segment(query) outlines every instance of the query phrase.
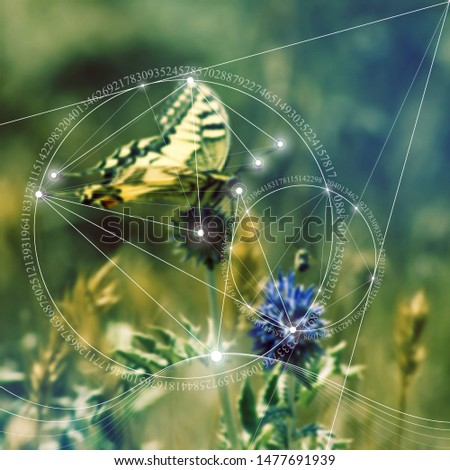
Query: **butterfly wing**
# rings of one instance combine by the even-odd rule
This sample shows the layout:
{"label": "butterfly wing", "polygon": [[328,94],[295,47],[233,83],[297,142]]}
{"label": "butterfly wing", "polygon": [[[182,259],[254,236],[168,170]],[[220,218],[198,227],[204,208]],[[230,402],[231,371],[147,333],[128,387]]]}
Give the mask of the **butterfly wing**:
{"label": "butterfly wing", "polygon": [[91,183],[84,184],[77,194],[83,204],[111,207],[117,203],[155,195],[159,197],[185,198],[188,191],[192,191],[192,181],[201,185],[211,178],[210,173],[220,174],[225,167],[229,150],[228,116],[223,105],[207,86],[200,84],[193,87],[187,86],[182,88],[169,100],[157,120],[161,135],[133,141],[117,150],[94,168],[84,173],[81,177],[95,180]]}
{"label": "butterfly wing", "polygon": [[198,171],[222,171],[226,164],[230,141],[230,136],[228,128],[228,118],[225,108],[217,97],[213,93],[210,88],[203,84],[199,84],[192,87],[186,86],[179,95],[171,99],[158,122],[166,144],[160,151],[167,158],[176,160],[181,158],[183,163]]}

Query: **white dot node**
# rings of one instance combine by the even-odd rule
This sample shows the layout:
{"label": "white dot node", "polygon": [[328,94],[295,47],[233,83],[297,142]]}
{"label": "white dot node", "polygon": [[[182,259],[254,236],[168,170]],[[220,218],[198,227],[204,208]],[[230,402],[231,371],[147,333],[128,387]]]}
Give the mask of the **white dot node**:
{"label": "white dot node", "polygon": [[42,198],[43,196],[43,192],[39,190],[35,193],[36,198]]}
{"label": "white dot node", "polygon": [[372,276],[371,279],[373,282],[375,280],[375,276]]}
{"label": "white dot node", "polygon": [[205,233],[203,229],[199,229],[197,232],[197,234],[199,237],[203,237]]}
{"label": "white dot node", "polygon": [[354,206],[354,210],[356,211],[360,211],[359,210],[358,206]]}
{"label": "white dot node", "polygon": [[186,80],[188,85],[192,87],[193,85],[194,87],[195,82],[194,78],[190,76],[191,77],[186,78],[188,79]]}
{"label": "white dot node", "polygon": [[242,195],[243,193],[243,188],[241,187],[237,187],[236,190],[235,189],[237,195]]}
{"label": "white dot node", "polygon": [[216,363],[220,362],[222,360],[223,356],[223,355],[220,351],[216,350],[212,352],[210,356],[211,360],[212,361]]}
{"label": "white dot node", "polygon": [[58,177],[58,173],[56,171],[52,171],[50,174],[50,178],[52,179],[56,179]]}
{"label": "white dot node", "polygon": [[263,164],[262,160],[258,159],[255,159],[254,164],[257,168],[260,168]]}
{"label": "white dot node", "polygon": [[327,186],[326,188],[326,192],[329,193],[330,191],[330,190]]}
{"label": "white dot node", "polygon": [[292,326],[289,328],[289,332],[292,334],[293,334],[297,331],[296,328],[297,327]]}
{"label": "white dot node", "polygon": [[141,88],[145,88],[146,85],[145,84],[141,84],[140,86]]}
{"label": "white dot node", "polygon": [[280,149],[283,148],[284,148],[285,144],[284,141],[280,140],[279,139],[276,143],[276,147]]}

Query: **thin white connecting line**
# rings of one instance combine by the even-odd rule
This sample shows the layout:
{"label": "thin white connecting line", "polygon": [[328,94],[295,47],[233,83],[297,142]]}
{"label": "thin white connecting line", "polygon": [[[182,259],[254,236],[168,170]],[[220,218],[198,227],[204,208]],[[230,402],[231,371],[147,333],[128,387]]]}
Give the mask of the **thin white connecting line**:
{"label": "thin white connecting line", "polygon": [[[218,110],[214,109],[211,105],[209,101],[206,97],[201,91],[199,87],[196,85],[198,91],[209,105],[212,107],[218,116],[222,119],[224,124],[235,137],[241,144],[250,155],[251,155],[255,162],[258,160],[244,143],[234,131],[230,126],[223,118],[220,114]],[[217,99],[215,95],[213,99]]]}
{"label": "thin white connecting line", "polygon": [[[396,410],[362,395],[351,389],[347,388],[344,391],[354,403],[358,407],[378,417],[373,411],[365,409],[360,403],[387,416],[394,418],[395,416],[391,414],[387,411],[383,411],[381,408],[392,411]],[[89,409],[94,407],[95,405],[90,406],[73,408],[69,407],[56,407],[48,406],[32,402],[16,395],[0,386],[9,394],[27,403],[42,407],[59,411],[64,411],[78,409]],[[444,428],[428,426],[408,421],[407,423],[428,430],[448,432],[448,429]],[[137,394],[145,384],[145,382],[135,386],[131,389],[128,397],[124,397],[122,401],[131,399],[133,395]],[[316,374],[293,365],[289,366],[295,370],[299,369],[302,373],[317,379],[321,378],[320,374]],[[325,378],[324,381],[331,389],[342,390],[342,385],[338,384],[332,380]],[[101,405],[110,403],[127,394],[127,392],[124,392],[118,396],[100,403]],[[416,419],[420,419],[431,422],[436,422],[448,424],[448,421],[436,421],[414,416],[406,415]],[[157,377],[172,378],[160,374],[170,368],[168,367],[157,373],[152,376]],[[426,437],[436,437],[430,434],[424,434],[411,431],[414,433]],[[41,420],[47,422],[67,422],[63,420]],[[252,355],[241,353],[234,353],[234,355],[241,356],[246,356],[250,357]],[[31,421],[40,421],[38,420],[24,416],[24,419]],[[120,402],[111,405],[109,410],[121,404]],[[208,356],[198,356],[181,362],[183,362],[198,358],[206,357]],[[83,418],[70,419],[69,422],[78,421]],[[388,419],[379,418],[391,424],[393,422]],[[16,414],[7,411],[8,415],[21,416]],[[325,389],[326,396],[332,394]],[[256,360],[260,359],[260,356],[256,356]],[[441,436],[441,439],[450,439]],[[384,429],[388,429],[382,426]]]}
{"label": "thin white connecting line", "polygon": [[[276,281],[272,271],[269,264],[268,260],[264,251],[261,243],[259,239],[259,237],[257,237],[257,239],[260,249],[273,282],[275,288],[277,292],[284,311],[286,318],[288,322],[291,327],[293,326],[286,307],[284,301],[284,300],[280,292]],[[243,204],[245,208],[246,214],[248,211],[248,209],[244,199],[242,199]]]}
{"label": "thin white connecting line", "polygon": [[256,57],[262,55],[282,50],[291,47],[311,42],[320,39],[337,35],[346,32],[386,21],[422,11],[440,6],[449,3],[446,1],[401,13],[399,14],[368,22],[362,24],[317,36],[315,37],[302,40],[296,42],[262,51],[226,61],[213,65],[200,68],[199,70],[207,70],[213,68],[221,67],[221,66]]}
{"label": "thin white connecting line", "polygon": [[194,339],[200,344],[209,352],[211,352],[209,348],[197,337],[187,328],[179,321],[161,304],[142,287],[127,273],[109,257],[88,238],[59,211],[54,207],[55,204],[62,208],[83,219],[89,222],[89,220],[84,218],[62,206],[54,202],[50,202],[50,201],[44,198],[44,201],[83,237],[86,240],[109,261],[137,287],[147,296],[173,320],[182,328]]}
{"label": "thin white connecting line", "polygon": [[[345,234],[348,234],[351,239],[363,262],[366,268],[368,273],[372,275],[372,271],[371,270],[367,264],[365,259],[355,239],[352,234],[352,233],[349,227],[353,219],[353,216],[352,218],[346,226],[346,229]],[[359,215],[359,210],[354,212],[356,213],[352,214],[354,216],[357,212]]]}
{"label": "thin white connecting line", "polygon": [[[118,134],[131,125],[131,124],[139,119],[149,112],[151,109],[148,108],[115,131],[94,146],[84,153],[78,157],[70,163],[65,165],[60,169],[60,173],[64,172],[66,169],[70,167],[76,162],[91,152],[102,144],[108,141],[114,136]],[[179,90],[183,86],[180,86],[153,105],[152,109],[157,106]]]}
{"label": "thin white connecting line", "polygon": [[[266,262],[268,268],[273,280],[275,288],[277,291],[280,298],[280,301],[283,307],[287,320],[292,327],[292,324],[288,313],[283,299],[276,284],[273,274],[268,263],[268,261],[262,247],[260,240],[258,238],[258,242],[260,246],[261,251]],[[223,118],[217,110],[215,110],[216,114],[221,118],[223,122],[227,127],[244,147],[254,159],[255,161],[257,160],[235,132],[231,128],[228,124]],[[209,101],[206,97],[201,91],[199,87],[197,87],[198,92],[199,92],[208,104],[210,104],[211,108],[214,109],[211,105]],[[244,199],[242,199],[246,210],[247,210]]]}
{"label": "thin white connecting line", "polygon": [[[63,162],[62,166],[66,165],[82,148],[86,146],[86,145],[102,128],[116,116],[118,112],[122,110],[131,100],[138,92],[137,89],[116,111],[114,111],[102,125],[98,127],[94,133],[84,141],[84,143],[79,146],[76,151],[73,152],[71,156],[70,156]],[[81,164],[83,160],[81,160],[72,168],[75,168]],[[52,181],[53,184],[56,181]],[[59,169],[58,173],[61,171]]]}
{"label": "thin white connecting line", "polygon": [[[237,199],[235,211],[234,215],[233,220],[232,234],[229,247],[229,252],[227,268],[225,279],[224,288],[224,292],[227,292],[229,273],[231,269],[231,264],[232,250],[235,234],[234,228],[236,223],[240,196]],[[222,302],[219,323],[217,335],[217,339],[216,348],[218,351],[219,347],[222,327],[226,296],[224,295],[222,298]]]}
{"label": "thin white connecting line", "polygon": [[[197,85],[196,86],[198,91],[202,96],[207,103],[210,104],[211,108],[215,110],[216,114],[219,116],[230,131],[237,139],[254,159],[255,161],[257,160],[239,137],[231,128],[228,124],[223,118],[218,111],[214,109],[211,105],[209,101]],[[280,298],[285,314],[290,325],[292,326],[292,324],[282,297],[277,286],[271,270],[259,239],[258,240],[259,244],[264,258],[265,258],[266,263],[273,280],[276,289]],[[245,202],[243,199],[243,201],[245,207]],[[213,97],[219,101],[216,97]],[[247,206],[246,209],[247,211]]]}
{"label": "thin white connecting line", "polygon": [[[441,39],[443,30],[447,18],[450,2],[446,2],[445,15],[443,19],[439,34],[428,73],[416,116],[412,132],[398,182],[388,218],[385,231],[380,248],[379,256],[375,267],[374,274],[377,270],[382,254],[387,235],[401,185],[403,180],[403,177],[410,153],[420,115],[428,86],[430,80],[433,67]],[[343,387],[345,387],[347,380],[349,371],[353,360],[362,325],[364,321],[366,309],[364,309],[358,328],[348,366],[346,374],[344,378]],[[334,428],[342,399],[342,394],[341,392],[328,438],[327,449],[330,447],[332,433]],[[369,292],[372,290],[373,280],[369,288]],[[441,22],[441,18],[438,23],[439,24]],[[368,297],[366,303],[367,308]]]}
{"label": "thin white connecting line", "polygon": [[[411,82],[399,108],[386,138],[374,164],[372,168],[368,178],[362,191],[358,200],[362,200],[377,166],[382,156],[390,138],[405,104],[423,64],[428,54],[428,52],[439,29],[440,21],[438,23],[424,53]],[[359,211],[355,211],[351,216],[348,227],[356,214],[360,214]],[[444,18],[445,10],[441,16],[441,20]]]}
{"label": "thin white connecting line", "polygon": [[[199,234],[201,229],[203,234],[202,224],[201,201],[200,192],[199,177],[198,166],[197,151],[197,147],[195,127],[195,120],[193,96],[193,90],[190,86],[191,102],[192,125],[193,137],[193,146],[194,150],[195,166],[197,185],[198,208],[199,214],[199,222],[200,220],[199,229]],[[188,86],[190,85],[185,85]]]}
{"label": "thin white connecting line", "polygon": [[[316,203],[315,207],[311,210],[310,214],[312,214],[316,209],[326,195],[325,193],[323,194],[319,194],[313,197],[307,201],[301,204],[292,210],[285,214],[284,215],[283,217],[290,215],[292,212],[296,211],[303,206],[316,198],[320,197],[319,201]],[[292,241],[288,246],[277,262],[273,269],[273,271],[275,271],[291,247],[297,241]],[[263,287],[257,291],[252,301],[252,303],[256,300],[257,296],[266,288]],[[270,277],[268,275],[264,283],[265,284],[266,284]]]}
{"label": "thin white connecting line", "polygon": [[[88,140],[70,157],[64,162],[65,166],[69,160],[90,140],[94,137],[101,128],[131,100],[131,98],[134,98],[139,91],[144,90],[145,95],[149,104],[149,108],[137,117],[136,120],[143,116],[146,112],[151,111],[155,120],[157,126],[162,138],[165,143],[165,138],[162,132],[158,121],[156,117],[154,108],[162,103],[179,90],[181,87],[177,88],[153,105],[151,103],[147,93],[146,87],[141,86],[132,88],[129,90],[136,90],[130,98],[116,111],[111,116]],[[120,134],[135,121],[131,120],[122,127],[110,135],[96,146],[88,150],[82,157],[86,156],[96,148],[102,149],[111,138]],[[165,156],[168,160],[172,160],[177,164],[180,162],[174,157],[167,156]],[[81,161],[80,161],[71,168],[73,169],[80,165]],[[67,166],[72,166],[75,161]],[[98,182],[100,183],[104,180],[100,180]]]}
{"label": "thin white connecting line", "polygon": [[162,139],[166,142],[166,140],[161,128],[159,122],[155,113],[146,89],[147,88],[143,87],[142,88],[144,91],[147,101],[149,105],[149,109],[151,109],[151,111],[160,134]]}
{"label": "thin white connecting line", "polygon": [[277,143],[278,141],[279,140],[275,138],[258,126],[252,121],[245,117],[233,108],[225,103],[216,96],[215,95],[215,99],[223,105],[224,107],[229,109],[234,113],[251,125],[269,138],[275,143]]}
{"label": "thin white connecting line", "polygon": [[171,228],[179,230],[183,230],[187,232],[195,232],[195,230],[191,229],[164,223],[153,219],[150,220],[146,218],[129,214],[126,214],[114,211],[99,207],[93,206],[88,206],[78,202],[56,197],[51,195],[45,195],[46,199],[56,200],[68,203],[85,208],[93,209],[113,215],[132,218],[134,219],[141,220],[147,223],[156,224],[169,228]]}
{"label": "thin white connecting line", "polygon": [[46,195],[43,199],[56,205],[73,214],[92,225],[117,238],[144,253],[165,264],[170,267],[212,289],[216,291],[217,293],[225,295],[231,299],[231,300],[235,300],[242,305],[246,306],[246,302],[242,302],[230,295],[214,286],[211,285],[205,281],[184,270],[164,259],[146,250],[139,246],[132,243],[121,237],[117,234],[109,230],[82,216],[59,204],[54,201],[54,197],[49,198]]}
{"label": "thin white connecting line", "polygon": [[[67,191],[74,190],[85,187],[85,183],[81,183],[63,187],[58,190],[61,191]],[[51,187],[55,184],[57,180],[50,180],[49,183],[42,186],[42,190],[44,193],[48,192]],[[180,179],[179,174],[175,172],[177,166],[179,168],[179,163],[175,157],[170,157],[165,155],[164,158],[171,159],[178,164],[171,169],[178,178]],[[164,205],[163,203],[152,202],[144,201],[133,201],[132,204],[143,204]],[[100,179],[95,179],[90,180],[90,184],[102,184],[104,181],[104,176]],[[253,152],[257,150],[264,150],[273,149],[272,145],[269,147],[260,147],[252,149]],[[227,169],[237,168],[241,168],[245,165],[227,165]],[[240,152],[236,152],[228,155],[230,157],[239,154],[247,153],[245,150]],[[187,193],[184,188],[184,187],[180,180],[180,186],[181,185],[183,190],[178,192],[184,193],[187,199]],[[136,181],[140,181],[140,179],[136,177],[136,179],[127,179],[127,182],[131,183]],[[166,203],[165,205],[171,205],[176,206],[176,204],[172,204]],[[187,201],[190,208],[192,207],[189,201]],[[169,192],[173,193],[174,189]],[[126,202],[131,203],[130,200]],[[74,167],[78,166],[78,163]],[[163,193],[160,190],[159,193]]]}
{"label": "thin white connecting line", "polygon": [[[320,39],[337,35],[346,32],[386,21],[430,9],[446,4],[448,2],[446,1],[424,7],[408,11],[398,14],[346,28],[321,35],[311,38],[309,38],[285,45],[269,49],[237,58],[212,65],[199,68],[198,70],[201,71],[219,67],[225,65],[248,59],[273,52],[314,41]],[[56,108],[0,123],[0,127],[6,125],[19,121],[55,111],[80,104],[86,103],[93,100],[92,99],[89,99],[78,102]],[[190,74],[190,72],[179,74],[169,78],[153,82],[145,83],[145,86],[167,82]],[[124,93],[142,86],[140,85],[115,93],[116,94]],[[102,97],[98,97],[98,99],[104,99],[103,95]]]}
{"label": "thin white connecting line", "polygon": [[[30,115],[18,118],[0,123],[0,127],[6,125],[35,117],[53,112],[82,104],[88,103],[94,100],[92,98],[65,105],[60,107],[54,108],[40,112]],[[132,88],[130,88],[106,95],[101,97],[97,97],[97,100],[100,100],[108,97],[108,98],[126,93],[132,90]]]}
{"label": "thin white connecting line", "polygon": [[[325,247],[327,241],[324,236],[321,248],[320,267],[320,269],[319,280],[323,280],[323,271],[324,267],[323,265],[324,261]],[[324,210],[325,208],[324,218],[325,220],[326,215],[326,211],[327,211],[329,207],[332,211],[332,206],[330,200],[329,198],[325,204]],[[331,257],[332,248],[333,248],[331,244],[328,260],[327,267],[328,268]],[[323,282],[319,281],[320,286]],[[331,241],[333,240],[333,236],[332,235]]]}

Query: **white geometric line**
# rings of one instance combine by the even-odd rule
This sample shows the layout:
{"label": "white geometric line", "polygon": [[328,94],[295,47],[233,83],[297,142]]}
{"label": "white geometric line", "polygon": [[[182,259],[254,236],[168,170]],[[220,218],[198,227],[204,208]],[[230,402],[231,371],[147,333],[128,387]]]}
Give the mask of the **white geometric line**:
{"label": "white geometric line", "polygon": [[[256,162],[257,159],[249,149],[234,131],[229,125],[223,118],[220,114],[219,111],[213,108],[216,113],[222,120],[225,125],[229,130],[236,138],[246,150],[253,158]],[[196,85],[197,88],[199,92],[203,97],[208,104],[210,104],[209,100],[206,97]],[[214,99],[216,99],[219,101],[215,95],[214,94]]]}
{"label": "white geometric line", "polygon": [[[98,251],[109,261],[121,272],[147,296],[163,310],[167,314],[180,326],[194,339],[200,344],[208,351],[211,352],[209,348],[187,328],[179,321],[161,304],[142,287],[128,274],[110,258],[88,238],[74,225],[63,215],[53,206],[54,202],[52,203],[48,200],[44,199],[46,203],[66,221],[70,225],[81,235]],[[67,210],[66,208],[57,204],[59,206]]]}
{"label": "white geometric line", "polygon": [[94,146],[71,162],[70,164],[67,164],[58,171],[62,172],[71,166],[80,159],[98,147],[102,144],[106,142],[129,126],[134,122],[139,119],[155,107],[175,93],[182,87],[180,86],[153,105],[152,109],[147,109],[135,117],[115,131]]}
{"label": "white geometric line", "polygon": [[[233,59],[212,65],[198,68],[197,71],[207,70],[254,57],[273,52],[298,45],[304,44],[316,40],[336,35],[353,30],[408,15],[418,12],[430,9],[446,4],[448,2],[446,1],[416,9],[407,11],[399,14],[375,20],[351,27],[346,28],[311,38],[310,38],[285,45],[269,49],[245,56]],[[91,99],[87,99],[79,102],[44,111],[0,123],[1,126],[55,111],[91,101]],[[145,86],[149,86],[154,84],[167,82],[176,80],[176,79],[190,74],[192,72],[184,72],[166,79],[145,83]],[[137,86],[126,89],[116,93],[111,93],[109,96],[116,94],[124,93],[141,87],[141,85],[137,85]],[[102,96],[97,99],[102,99],[106,96]]]}
{"label": "white geometric line", "polygon": [[[275,288],[279,296],[281,304],[282,304],[285,315],[291,327],[293,326],[287,310],[285,305],[284,300],[280,292],[275,279],[272,271],[269,264],[261,243],[258,236],[257,236],[257,240],[261,250],[261,252],[263,256],[266,263],[267,269],[268,269],[273,282]],[[244,198],[242,201],[244,205],[246,211],[248,211]]]}
{"label": "white geometric line", "polygon": [[[139,246],[132,243],[121,237],[115,233],[110,231],[86,218],[57,203],[53,200],[52,203],[58,206],[89,223],[94,226],[102,230],[107,233],[112,235],[133,247],[163,263],[187,276],[216,291],[217,293],[225,295],[231,299],[234,300],[242,305],[246,305],[245,302],[240,301],[232,296],[213,286],[201,279],[171,263],[146,250]],[[48,199],[45,196],[43,199],[44,200]]]}
{"label": "white geometric line", "polygon": [[[204,230],[200,227],[202,227],[202,219],[201,204],[200,191],[199,178],[198,165],[197,154],[196,141],[195,122],[194,118],[192,120],[193,142],[194,153],[195,161],[195,166],[197,185],[198,208],[199,213],[200,229],[198,230]],[[194,117],[194,113],[193,92],[192,87],[190,87],[191,100],[191,104],[192,118]]]}
{"label": "white geometric line", "polygon": [[108,213],[108,214],[127,217],[143,221],[148,223],[157,224],[170,228],[182,230],[195,233],[195,230],[191,229],[164,223],[159,221],[153,220],[150,221],[144,217],[136,216],[129,214],[125,214],[102,208],[94,206],[88,206],[78,202],[60,198],[53,196],[49,195],[45,195],[45,199],[57,200],[63,202],[69,203],[75,205],[85,208],[88,208]]}
{"label": "white geometric line", "polygon": [[[437,53],[441,39],[443,30],[447,18],[450,2],[446,2],[445,14],[434,51],[430,67],[427,76],[424,88],[418,109],[409,143],[398,182],[388,218],[385,231],[380,248],[379,255],[374,271],[374,276],[376,272],[382,255],[385,242],[396,203],[397,198],[403,178],[404,173],[411,149],[426,93]],[[344,388],[347,381],[348,375],[353,359],[363,322],[365,317],[366,309],[364,309],[358,328],[354,344],[348,365],[347,371],[345,375],[343,384]],[[327,447],[325,448],[329,449],[332,434],[336,421],[342,397],[342,392],[341,392],[328,438]],[[373,280],[370,285],[369,292],[372,290]],[[368,295],[366,302],[366,308],[369,297]],[[441,17],[438,23],[441,22]]]}
{"label": "white geometric line", "polygon": [[[224,292],[227,292],[228,281],[229,277],[229,272],[231,268],[231,263],[232,249],[235,233],[234,228],[236,223],[236,219],[239,203],[239,197],[237,200],[235,212],[233,221],[232,236],[230,241],[229,250],[229,254],[226,274],[224,286]],[[218,329],[217,336],[217,340],[216,349],[219,350],[220,339],[222,326],[224,309],[225,305],[225,296],[223,296],[221,309]]]}
{"label": "white geometric line", "polygon": [[346,28],[321,35],[315,37],[302,40],[296,42],[262,51],[226,61],[212,65],[199,68],[198,70],[206,70],[237,62],[239,61],[274,52],[287,48],[311,42],[316,40],[321,39],[364,27],[404,16],[418,12],[434,8],[448,3],[448,1],[438,3],[402,13],[399,14],[375,20],[358,25]]}

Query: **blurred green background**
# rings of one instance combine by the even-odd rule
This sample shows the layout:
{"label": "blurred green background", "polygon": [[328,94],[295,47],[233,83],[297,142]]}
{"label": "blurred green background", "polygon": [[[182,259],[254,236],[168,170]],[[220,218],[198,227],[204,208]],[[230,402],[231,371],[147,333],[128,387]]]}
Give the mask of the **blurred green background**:
{"label": "blurred green background", "polygon": [[[135,72],[163,66],[186,65],[205,66],[222,62],[428,5],[422,0],[404,2],[295,0],[166,1],[40,2],[35,0],[0,1],[0,123],[83,100],[105,84]],[[366,317],[353,361],[366,366],[363,380],[354,385],[359,393],[394,409],[398,404],[398,371],[394,348],[394,316],[400,302],[422,288],[426,292],[430,313],[423,340],[427,355],[409,394],[408,413],[436,420],[450,420],[450,355],[447,348],[450,325],[448,285],[450,278],[449,247],[450,224],[448,175],[450,171],[448,117],[450,66],[450,36],[445,26],[386,241],[387,266],[384,284]],[[261,84],[301,112],[325,145],[339,174],[337,180],[358,194],[362,192],[443,11],[441,6],[233,63],[220,67]],[[48,341],[49,325],[36,304],[26,279],[19,243],[20,210],[26,180],[41,146],[68,110],[62,110],[0,126],[2,157],[0,180],[1,202],[0,247],[1,271],[0,370],[29,374],[38,350]],[[411,135],[435,45],[434,40],[364,196],[384,231]],[[55,258],[46,271],[66,274],[55,280],[56,297],[62,299],[81,273],[87,275],[101,265],[103,259],[83,250],[59,224],[49,239]],[[169,310],[197,310],[202,301],[189,296],[192,286],[182,285],[168,272],[123,248],[119,251],[136,277],[158,289],[159,299]],[[365,412],[354,412],[349,404],[342,409],[336,432],[353,440],[351,448],[388,448],[393,437],[383,421]],[[122,300],[112,308],[113,320],[138,325],[145,324],[151,314],[159,312],[130,288],[118,289]],[[252,184],[256,187],[274,177],[315,171],[314,165],[305,158],[300,164],[293,147],[281,161],[253,177]],[[207,448],[213,423],[194,433],[177,431],[164,437],[162,447]],[[263,117],[254,101],[218,89],[240,113],[273,131],[273,116]],[[448,442],[444,437],[432,439],[411,434],[403,443],[404,448],[448,447]],[[170,405],[161,405],[159,423],[172,419]],[[341,334],[352,345],[357,329],[351,327]],[[287,205],[288,194],[273,201],[275,211]],[[2,395],[1,407],[18,410],[9,397]],[[358,274],[356,265],[347,267],[346,280]],[[10,417],[5,414],[0,421],[0,431],[6,431]],[[105,120],[101,113],[88,124],[94,128]],[[167,289],[164,278],[176,284],[177,295]],[[243,128],[240,134],[247,143],[254,137]],[[188,412],[183,426],[195,425]],[[322,403],[329,413],[336,401]],[[16,392],[26,394],[26,386],[16,385]],[[190,396],[178,406],[189,408]],[[143,108],[136,103],[131,110],[135,114]],[[105,133],[114,131],[113,122],[104,129]],[[97,325],[101,337],[107,326]],[[128,141],[116,141],[109,150]],[[200,273],[193,264],[188,269]],[[149,442],[156,437],[149,431]]]}

